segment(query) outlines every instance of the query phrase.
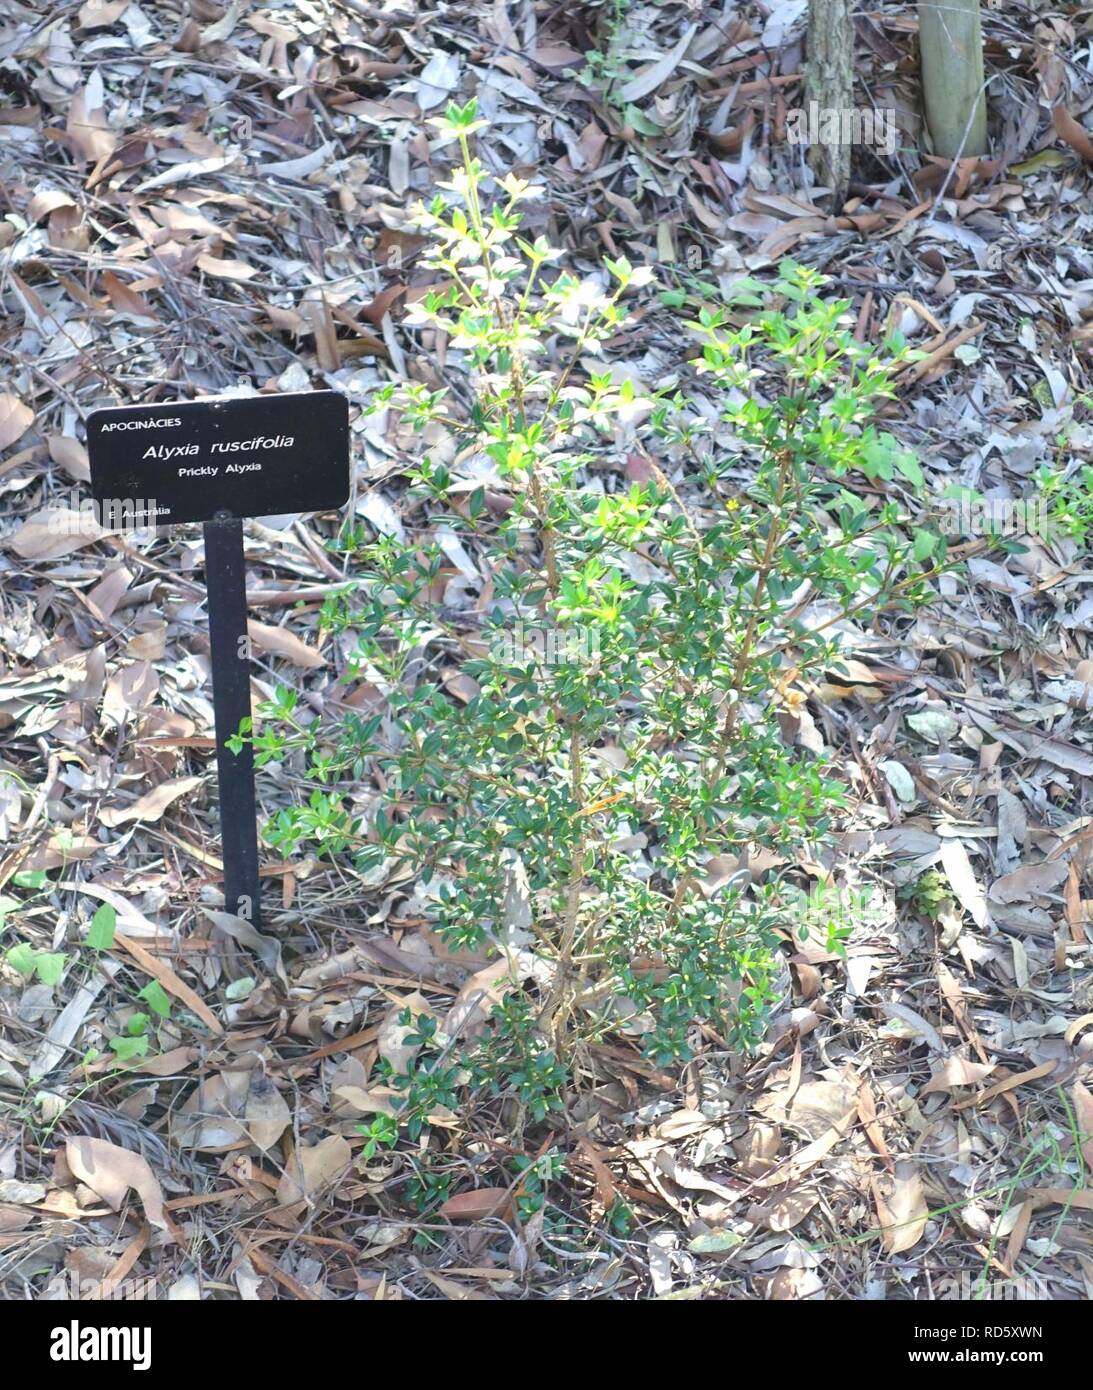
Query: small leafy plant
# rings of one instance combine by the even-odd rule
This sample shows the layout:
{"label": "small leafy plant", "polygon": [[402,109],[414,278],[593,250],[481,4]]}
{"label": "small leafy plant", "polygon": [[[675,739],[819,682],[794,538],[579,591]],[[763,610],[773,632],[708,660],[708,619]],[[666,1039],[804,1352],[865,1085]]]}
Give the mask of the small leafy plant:
{"label": "small leafy plant", "polygon": [[[462,160],[418,221],[432,243],[436,281],[409,321],[446,337],[449,360],[462,366],[471,394],[410,383],[384,388],[373,403],[422,432],[442,426],[459,444],[456,464],[423,455],[409,474],[415,511],[480,556],[491,587],[475,609],[481,627],[468,638],[440,601],[452,571],[444,549],[425,532],[404,543],[350,529],[341,539],[360,577],[324,605],[323,621],[346,653],[346,676],[380,692],[375,708],[334,728],[315,721],[288,690],[259,710],[258,763],[295,758],[314,788],[304,804],[281,811],[265,832],[279,850],[349,857],[368,883],[409,865],[445,942],[490,956],[473,999],[462,998],[439,1023],[411,1015],[415,1060],[386,1077],[410,1139],[436,1115],[500,1096],[535,1123],[561,1105],[574,1072],[594,1071],[600,1048],[629,1044],[660,1066],[692,1058],[701,1027],[736,1050],[760,1041],[779,986],[778,944],[794,930],[777,884],[752,886],[746,857],[760,849],[788,855],[825,838],[844,796],[832,766],[795,742],[810,671],[840,669],[840,625],[898,615],[923,600],[945,550],[941,536],[909,529],[902,499],[924,483],[915,460],[875,424],[877,407],[893,395],[892,370],[912,356],[897,336],[876,350],[855,340],[848,302],[825,296],[821,275],[786,261],[772,286],[741,279],[727,302],[704,302],[678,330],[694,342],[693,375],[645,392],[611,369],[605,351],[629,320],[624,300],[653,277],[620,257],[584,279],[558,266],[560,252],[520,235],[520,205],[537,191],[515,175],[490,179],[470,148],[479,123],[473,103],[435,122]],[[637,479],[590,468],[623,454],[638,459]],[[376,1120],[366,1130],[373,1151],[393,1141],[390,1124]],[[513,641],[516,628],[564,634],[556,643]],[[362,781],[382,788],[365,814],[355,796]],[[458,460],[474,460],[479,482],[459,475]],[[455,658],[463,657],[457,694],[448,688]],[[744,870],[713,877],[710,863]]]}
{"label": "small leafy plant", "polygon": [[952,890],[947,880],[936,870],[929,870],[918,878],[902,886],[898,891],[897,897],[902,902],[907,903],[914,912],[931,922],[936,922],[940,917],[947,903],[952,903]]}
{"label": "small leafy plant", "polygon": [[[151,980],[136,995],[136,1001],[145,1007],[127,1014],[121,1032],[109,1038],[109,1046],[119,1064],[134,1061],[147,1055],[159,1024],[170,1018],[171,999],[158,980]],[[54,987],[60,983],[73,957],[64,952],[50,952],[35,948],[26,942],[20,942],[7,951],[4,958],[7,965],[28,980],[35,978],[43,985]],[[113,946],[116,929],[116,909],[105,902],[96,911],[89,925],[84,944],[91,952],[107,951]],[[16,880],[17,885],[40,889],[46,881],[44,875],[32,874]],[[99,1051],[91,1047],[82,1059],[85,1065],[98,1059]]]}
{"label": "small leafy plant", "polygon": [[583,55],[584,61],[580,69],[566,71],[581,84],[601,97],[605,110],[614,114],[617,119],[642,134],[658,135],[662,132],[636,105],[627,102],[621,95],[621,89],[632,75],[625,58],[626,34],[626,17],[631,0],[610,0],[604,7],[605,16],[603,49],[590,49]]}
{"label": "small leafy plant", "polygon": [[1086,546],[1093,531],[1093,466],[1083,465],[1075,472],[1068,474],[1046,468],[1041,468],[1035,476],[1035,481],[1043,496],[1048,513],[1049,524],[1054,535],[1062,535],[1073,539],[1081,546]]}

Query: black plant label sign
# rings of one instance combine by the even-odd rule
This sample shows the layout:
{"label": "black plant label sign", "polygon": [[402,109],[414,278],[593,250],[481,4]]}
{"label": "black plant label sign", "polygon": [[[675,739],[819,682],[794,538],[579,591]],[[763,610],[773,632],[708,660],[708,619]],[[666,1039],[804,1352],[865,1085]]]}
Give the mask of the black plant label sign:
{"label": "black plant label sign", "polygon": [[99,409],[89,414],[87,432],[92,494],[103,526],[108,530],[339,509],[349,496],[349,441],[347,400],[335,390]]}

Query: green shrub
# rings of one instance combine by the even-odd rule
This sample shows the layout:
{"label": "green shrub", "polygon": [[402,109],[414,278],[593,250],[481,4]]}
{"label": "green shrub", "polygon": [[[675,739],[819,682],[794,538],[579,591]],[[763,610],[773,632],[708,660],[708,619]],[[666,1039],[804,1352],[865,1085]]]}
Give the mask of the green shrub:
{"label": "green shrub", "polygon": [[[354,647],[347,675],[383,689],[383,710],[331,727],[314,723],[288,690],[261,712],[258,762],[302,756],[315,788],[307,805],[284,810],[266,831],[279,850],[347,855],[377,883],[399,862],[431,886],[438,933],[454,947],[487,948],[500,962],[483,980],[483,1004],[444,1023],[404,1015],[420,1051],[406,1072],[390,1079],[405,1098],[399,1117],[416,1135],[430,1112],[490,1091],[517,1098],[533,1120],[558,1104],[575,1063],[610,1035],[629,1035],[659,1065],[690,1058],[698,1023],[741,1050],[760,1040],[776,990],[778,941],[787,916],[774,888],[753,888],[744,872],[713,889],[706,865],[762,848],[790,855],[825,838],[843,795],[826,761],[793,744],[802,673],[838,667],[837,621],[851,614],[860,624],[921,601],[943,543],[934,535],[906,530],[899,494],[922,486],[917,464],[872,423],[877,403],[893,394],[891,369],[912,355],[894,338],[879,353],[854,341],[847,302],[824,297],[820,275],[787,261],[770,287],[742,280],[727,303],[703,303],[684,327],[697,346],[692,385],[663,383],[648,397],[612,374],[602,349],[627,324],[624,297],[653,273],[608,260],[602,286],[553,269],[560,253],[520,238],[519,204],[535,193],[518,177],[489,180],[469,147],[477,123],[472,103],[437,122],[461,150],[463,161],[419,220],[433,244],[438,285],[416,308],[414,322],[442,329],[475,395],[409,384],[383,389],[373,408],[396,408],[419,429],[441,420],[467,456],[490,461],[494,482],[471,490],[426,452],[410,476],[427,528],[406,545],[348,528],[343,541],[358,563],[353,589],[326,602],[323,623]],[[454,625],[437,596],[450,563],[430,534],[442,523],[482,556],[493,586],[476,634]],[[595,485],[587,466],[630,437],[646,481]],[[365,818],[347,811],[341,791],[379,773],[380,804]],[[640,442],[685,475],[691,510]],[[462,657],[459,692],[450,694],[444,675]]]}

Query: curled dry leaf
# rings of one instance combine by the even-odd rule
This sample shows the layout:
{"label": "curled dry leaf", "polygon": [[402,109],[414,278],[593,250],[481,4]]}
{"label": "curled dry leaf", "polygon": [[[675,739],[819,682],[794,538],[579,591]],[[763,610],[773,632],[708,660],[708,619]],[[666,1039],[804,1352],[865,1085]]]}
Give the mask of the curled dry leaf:
{"label": "curled dry leaf", "polygon": [[585,1135],[579,1135],[578,1145],[594,1174],[598,1201],[604,1212],[611,1207],[616,1197],[616,1192],[613,1175],[594,1144]]}
{"label": "curled dry leaf", "polygon": [[748,1177],[760,1177],[768,1173],[777,1165],[782,1149],[782,1135],[779,1126],[771,1124],[757,1123],[751,1126],[744,1138],[734,1145],[740,1171]]}
{"label": "curled dry leaf", "polygon": [[856,1107],[856,1091],[848,1081],[821,1081],[806,1081],[791,1092],[788,1088],[771,1091],[760,1100],[758,1107],[768,1118],[787,1123],[810,1139],[819,1138],[830,1126],[843,1124],[847,1115]]}
{"label": "curled dry leaf", "polygon": [[1075,709],[1085,711],[1093,710],[1093,685],[1085,681],[1071,679],[1057,682],[1047,682],[1044,687],[1044,695],[1062,700]]}
{"label": "curled dry leaf", "polygon": [[53,189],[40,191],[32,198],[27,208],[26,215],[29,222],[36,224],[55,211],[62,208],[74,208],[78,206],[70,195],[62,191]]}
{"label": "curled dry leaf", "polygon": [[1086,1013],[1073,1021],[1068,1027],[1066,1031],[1065,1037],[1068,1044],[1072,1045],[1079,1034],[1086,1028],[1093,1024],[1093,1013]]}
{"label": "curled dry leaf", "polygon": [[82,1136],[67,1139],[65,1154],[67,1164],[74,1177],[92,1190],[115,1211],[119,1211],[130,1188],[136,1191],[141,1200],[147,1220],[159,1229],[167,1230],[162,1190],[149,1164],[142,1156],[102,1139]]}
{"label": "curled dry leaf", "polygon": [[277,1201],[284,1205],[290,1205],[303,1199],[313,1198],[337,1179],[348,1169],[353,1154],[347,1141],[341,1135],[330,1135],[314,1146],[300,1145],[287,1165],[277,1190]]}
{"label": "curled dry leaf", "polygon": [[984,1105],[998,1096],[1050,1074],[1055,1069],[1056,1063],[1054,1059],[1021,1073],[1011,1075],[969,1098],[954,1103],[953,1108],[957,1110]]}
{"label": "curled dry leaf", "polygon": [[821,1299],[824,1294],[824,1285],[816,1270],[807,1268],[782,1268],[772,1279],[769,1288],[769,1298],[773,1301],[799,1301],[809,1299]]}
{"label": "curled dry leaf", "polygon": [[214,1074],[201,1080],[181,1107],[171,1136],[180,1147],[217,1151],[222,1151],[238,1147],[246,1143],[248,1138],[241,1119],[249,1081],[243,1071]]}
{"label": "curled dry leaf", "polygon": [[798,1225],[817,1205],[819,1198],[815,1193],[796,1190],[777,1196],[765,1205],[752,1208],[748,1215],[749,1220],[762,1225],[775,1232],[785,1232]]}
{"label": "curled dry leaf", "polygon": [[890,1192],[882,1194],[878,1185],[874,1183],[874,1194],[884,1247],[889,1254],[898,1254],[910,1249],[921,1239],[928,1217],[928,1208],[923,1190],[921,1177],[913,1163],[905,1160],[897,1162]]}
{"label": "curled dry leaf", "polygon": [[103,277],[103,285],[114,310],[121,315],[139,320],[155,320],[155,311],[141,295],[132,289],[119,277],[108,270]]}
{"label": "curled dry leaf", "polygon": [[472,1033],[484,1023],[495,1007],[517,983],[516,973],[508,957],[502,957],[470,977],[463,985],[448,1014],[444,1027],[449,1038],[455,1038],[465,1033]]}
{"label": "curled dry leaf", "polygon": [[84,162],[97,164],[114,151],[117,141],[116,133],[109,128],[105,110],[101,105],[91,107],[90,84],[74,96],[69,106],[66,124],[66,137],[69,145]]}
{"label": "curled dry leaf", "polygon": [[952,1056],[932,1075],[930,1080],[920,1093],[923,1096],[940,1091],[949,1090],[957,1086],[975,1085],[993,1072],[995,1068],[994,1063],[977,1063],[958,1056]]}
{"label": "curled dry leaf", "polygon": [[881,1125],[878,1118],[875,1096],[869,1082],[863,1079],[857,1098],[857,1110],[858,1118],[870,1142],[890,1172],[894,1170],[894,1164],[886,1143]]}
{"label": "curled dry leaf", "polygon": [[1052,116],[1053,124],[1058,136],[1087,161],[1093,162],[1093,140],[1083,126],[1069,112],[1061,103],[1053,109]]}
{"label": "curled dry leaf", "polygon": [[1068,1188],[1029,1189],[1027,1194],[1028,1198],[1036,1208],[1046,1205],[1057,1204],[1065,1207],[1093,1211],[1093,1189],[1076,1187]]}
{"label": "curled dry leaf", "polygon": [[1093,1094],[1086,1085],[1076,1079],[1071,1089],[1071,1098],[1074,1108],[1077,1128],[1083,1156],[1088,1167],[1093,1168]]}

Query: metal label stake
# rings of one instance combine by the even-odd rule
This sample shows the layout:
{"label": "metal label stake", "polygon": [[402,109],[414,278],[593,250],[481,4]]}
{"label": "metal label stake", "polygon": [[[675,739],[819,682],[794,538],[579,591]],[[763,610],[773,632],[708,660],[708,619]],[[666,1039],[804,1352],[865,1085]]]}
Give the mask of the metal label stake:
{"label": "metal label stake", "polygon": [[207,521],[203,525],[213,686],[213,694],[226,910],[259,926],[261,922],[253,746],[248,739],[239,753],[233,753],[226,743],[251,716],[250,687],[250,649],[248,640],[242,521],[230,518]]}
{"label": "metal label stake", "polygon": [[250,663],[241,518],[336,510],[350,496],[348,402],[338,391],[291,392],[100,408],[88,415],[87,434],[92,493],[104,529],[124,529],[128,525],[174,525],[201,522],[204,530],[225,899],[227,911],[260,925],[260,901],[253,746],[248,738],[237,755],[227,745],[250,715]]}

